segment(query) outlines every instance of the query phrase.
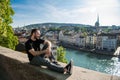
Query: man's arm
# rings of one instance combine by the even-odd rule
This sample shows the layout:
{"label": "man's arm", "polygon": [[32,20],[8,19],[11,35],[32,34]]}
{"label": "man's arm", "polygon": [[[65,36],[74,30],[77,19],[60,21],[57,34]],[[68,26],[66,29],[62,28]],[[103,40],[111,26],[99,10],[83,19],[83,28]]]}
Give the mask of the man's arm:
{"label": "man's arm", "polygon": [[29,51],[33,56],[37,56],[41,54],[43,54],[47,52],[47,50],[39,51],[35,51],[34,49],[30,49]]}
{"label": "man's arm", "polygon": [[45,53],[50,54],[51,52],[51,42],[47,40],[45,40],[43,44],[46,45],[44,44],[48,45],[47,50],[46,48],[47,52]]}
{"label": "man's arm", "polygon": [[44,44],[47,44],[49,49],[51,49],[51,42],[47,40],[46,41],[45,39]]}
{"label": "man's arm", "polygon": [[26,51],[27,51],[33,55],[34,56],[35,56],[46,53],[47,52],[48,52],[47,48],[46,50],[39,51],[35,51],[32,46],[30,42],[31,41],[27,41],[25,44]]}

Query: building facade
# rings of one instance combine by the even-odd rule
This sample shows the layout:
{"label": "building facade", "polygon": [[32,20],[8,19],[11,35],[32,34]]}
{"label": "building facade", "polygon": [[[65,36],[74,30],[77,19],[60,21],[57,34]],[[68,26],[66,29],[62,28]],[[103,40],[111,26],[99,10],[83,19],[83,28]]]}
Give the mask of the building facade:
{"label": "building facade", "polygon": [[85,41],[86,43],[85,39],[86,41],[85,37],[81,36],[79,37],[77,37],[76,40],[75,45],[82,48],[85,47]]}
{"label": "building facade", "polygon": [[111,34],[105,33],[107,34],[103,33],[101,35],[100,33],[97,37],[97,40],[96,49],[108,51],[115,51],[117,47],[117,35],[115,34]]}

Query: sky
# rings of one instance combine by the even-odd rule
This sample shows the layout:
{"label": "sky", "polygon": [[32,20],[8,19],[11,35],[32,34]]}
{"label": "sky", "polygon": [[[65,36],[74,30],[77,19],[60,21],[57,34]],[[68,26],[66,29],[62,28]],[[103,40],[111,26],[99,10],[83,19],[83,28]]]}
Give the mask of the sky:
{"label": "sky", "polygon": [[94,25],[97,19],[97,15],[99,15],[99,21],[101,26],[114,25],[120,26],[120,0],[11,0],[11,3],[13,10],[14,8],[15,14],[13,17],[13,21],[12,26],[15,27],[20,27],[26,25],[40,23],[54,22],[57,23],[78,23],[83,24]]}

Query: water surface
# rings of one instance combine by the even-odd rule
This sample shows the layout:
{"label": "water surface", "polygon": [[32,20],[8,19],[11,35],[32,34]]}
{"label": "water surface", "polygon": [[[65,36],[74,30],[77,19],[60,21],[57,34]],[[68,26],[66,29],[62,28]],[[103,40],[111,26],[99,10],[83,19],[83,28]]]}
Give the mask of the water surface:
{"label": "water surface", "polygon": [[66,57],[68,61],[72,58],[74,61],[74,65],[85,68],[101,72],[111,74],[120,76],[120,59],[116,57],[114,57],[103,55],[95,54],[86,52],[82,52],[77,50],[71,49],[66,49]]}

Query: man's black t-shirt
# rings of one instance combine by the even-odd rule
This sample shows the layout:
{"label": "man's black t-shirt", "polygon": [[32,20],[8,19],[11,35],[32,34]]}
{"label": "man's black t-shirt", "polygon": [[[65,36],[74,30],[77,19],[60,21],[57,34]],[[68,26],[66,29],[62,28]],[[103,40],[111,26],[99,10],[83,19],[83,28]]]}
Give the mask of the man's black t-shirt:
{"label": "man's black t-shirt", "polygon": [[45,40],[41,39],[36,39],[38,40],[34,41],[30,39],[25,43],[25,45],[26,51],[28,55],[29,60],[31,61],[32,60],[34,56],[29,52],[30,49],[34,49],[36,51],[40,51],[41,49],[40,48],[40,44],[43,44]]}

